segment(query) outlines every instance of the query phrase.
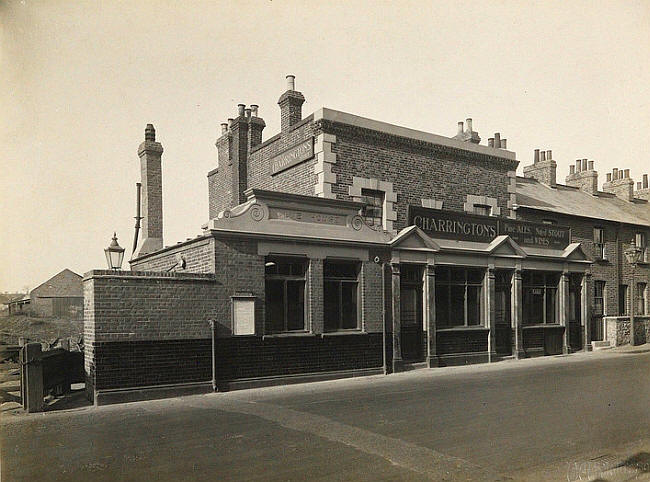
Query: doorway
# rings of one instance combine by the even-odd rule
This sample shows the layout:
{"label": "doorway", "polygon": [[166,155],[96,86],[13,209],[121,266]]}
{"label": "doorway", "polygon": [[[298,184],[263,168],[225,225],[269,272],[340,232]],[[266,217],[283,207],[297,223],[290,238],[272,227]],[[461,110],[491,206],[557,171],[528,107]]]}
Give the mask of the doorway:
{"label": "doorway", "polygon": [[423,272],[422,268],[416,265],[401,265],[400,278],[400,306],[401,336],[402,358],[406,361],[422,361],[424,352],[423,347]]}

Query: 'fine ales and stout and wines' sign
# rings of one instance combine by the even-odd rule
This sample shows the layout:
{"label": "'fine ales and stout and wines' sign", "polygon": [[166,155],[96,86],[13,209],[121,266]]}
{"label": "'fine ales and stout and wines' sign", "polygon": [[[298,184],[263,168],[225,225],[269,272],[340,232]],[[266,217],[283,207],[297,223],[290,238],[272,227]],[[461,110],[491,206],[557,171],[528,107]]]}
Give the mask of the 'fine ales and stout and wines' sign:
{"label": "'fine ales and stout and wines' sign", "polygon": [[270,174],[274,175],[285,170],[290,168],[307,160],[314,156],[314,147],[313,138],[309,138],[309,139],[291,147],[283,152],[270,159]]}
{"label": "'fine ales and stout and wines' sign", "polygon": [[562,226],[543,224],[485,216],[480,216],[458,212],[438,210],[411,205],[408,210],[409,224],[417,226],[433,238],[483,242],[490,242],[500,235],[509,235],[518,245],[556,249],[565,249],[570,242],[570,228]]}

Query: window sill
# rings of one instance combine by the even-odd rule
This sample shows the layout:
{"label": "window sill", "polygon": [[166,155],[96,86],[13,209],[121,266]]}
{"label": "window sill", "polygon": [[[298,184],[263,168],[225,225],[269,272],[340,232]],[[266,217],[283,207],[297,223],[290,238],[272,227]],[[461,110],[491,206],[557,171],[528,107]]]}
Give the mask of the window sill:
{"label": "window sill", "polygon": [[468,331],[489,331],[489,328],[482,326],[459,326],[459,327],[437,328],[436,331],[439,332],[447,332]]}
{"label": "window sill", "polygon": [[595,263],[600,264],[611,264],[609,260],[605,258],[595,258],[594,261]]}
{"label": "window sill", "polygon": [[522,329],[533,328],[559,328],[564,326],[558,323],[538,323],[536,324],[532,324],[522,325]]}
{"label": "window sill", "polygon": [[311,337],[318,336],[310,332],[288,332],[286,333],[282,333],[266,334],[262,336],[262,340],[269,339],[282,338],[305,337]]}
{"label": "window sill", "polygon": [[352,330],[346,330],[334,331],[324,332],[319,335],[323,338],[326,337],[334,336],[334,337],[338,336],[355,335],[368,335],[368,333],[364,331],[358,329],[354,329]]}

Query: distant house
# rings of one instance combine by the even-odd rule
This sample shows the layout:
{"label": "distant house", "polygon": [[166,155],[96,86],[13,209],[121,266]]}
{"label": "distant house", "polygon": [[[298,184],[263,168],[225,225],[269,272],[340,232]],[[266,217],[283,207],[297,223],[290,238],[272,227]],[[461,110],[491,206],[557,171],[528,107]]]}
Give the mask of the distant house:
{"label": "distant house", "polygon": [[10,315],[13,314],[18,314],[27,311],[29,307],[30,300],[29,295],[23,294],[9,294],[5,295],[0,295],[3,300],[3,304]]}
{"label": "distant house", "polygon": [[34,315],[46,317],[52,316],[59,317],[70,317],[76,319],[81,319],[83,315],[83,304],[82,277],[68,269],[65,269],[35,288],[29,294],[29,303],[28,310]]}

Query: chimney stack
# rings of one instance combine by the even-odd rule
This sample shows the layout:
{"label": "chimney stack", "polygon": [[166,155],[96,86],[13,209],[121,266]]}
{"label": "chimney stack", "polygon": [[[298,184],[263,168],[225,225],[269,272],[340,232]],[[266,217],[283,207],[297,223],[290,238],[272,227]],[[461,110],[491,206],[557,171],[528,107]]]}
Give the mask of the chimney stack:
{"label": "chimney stack", "polygon": [[536,179],[539,182],[554,188],[556,187],[556,171],[557,165],[555,161],[551,159],[547,159],[546,156],[547,151],[536,149],[534,151],[534,163],[523,168],[524,177]]}
{"label": "chimney stack", "polygon": [[500,144],[500,148],[505,149],[507,148],[507,139],[501,139]]}
{"label": "chimney stack", "polygon": [[598,174],[594,169],[594,161],[589,161],[586,159],[576,160],[575,166],[571,165],[570,168],[569,175],[564,179],[567,186],[576,187],[589,194],[594,195],[598,192]]}
{"label": "chimney stack", "polygon": [[295,76],[291,75],[287,75],[287,91],[283,93],[278,101],[281,112],[281,130],[283,133],[289,130],[289,128],[302,120],[302,106],[305,101],[305,99],[302,93],[295,90]]}
{"label": "chimney stack", "polygon": [[163,249],[163,217],[162,194],[162,179],[161,158],[163,151],[162,145],[156,141],[155,129],[152,124],[146,124],[144,140],[138,148],[138,155],[140,159],[142,192],[142,236],[135,256],[138,257]]}
{"label": "chimney stack", "polygon": [[497,148],[501,148],[501,143],[500,132],[499,134],[498,132],[494,134],[494,147]]}
{"label": "chimney stack", "polygon": [[634,182],[629,175],[629,169],[621,170],[614,168],[612,172],[611,180],[603,184],[603,191],[613,194],[618,198],[630,202],[634,197]]}
{"label": "chimney stack", "polygon": [[258,116],[258,112],[259,106],[255,104],[251,104],[250,108],[247,113],[247,117],[249,124],[249,130],[248,149],[249,151],[256,146],[262,142],[262,132],[266,125],[263,119]]}
{"label": "chimney stack", "polygon": [[488,147],[495,147],[494,141],[496,140],[493,138],[488,138]]}
{"label": "chimney stack", "polygon": [[[473,131],[472,122],[472,118],[467,118],[465,122],[465,129],[463,132],[463,122],[461,121],[458,122],[458,133],[452,138],[465,142],[469,142],[477,144],[480,143],[480,138],[477,131]],[[488,144],[489,147],[497,147],[496,142],[492,145]]]}
{"label": "chimney stack", "polygon": [[228,129],[228,124],[226,123],[222,123],[220,124],[221,128],[221,134],[223,135],[227,133]]}
{"label": "chimney stack", "polygon": [[648,174],[643,174],[642,182],[637,183],[637,189],[634,194],[634,198],[643,199],[650,201],[650,188],[648,182]]}
{"label": "chimney stack", "polygon": [[252,116],[255,117],[259,116],[258,115],[258,112],[259,106],[255,104],[251,104],[250,108]]}

